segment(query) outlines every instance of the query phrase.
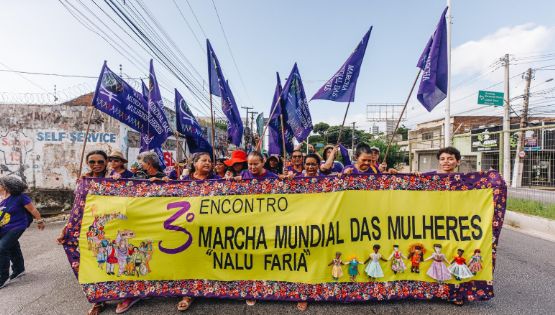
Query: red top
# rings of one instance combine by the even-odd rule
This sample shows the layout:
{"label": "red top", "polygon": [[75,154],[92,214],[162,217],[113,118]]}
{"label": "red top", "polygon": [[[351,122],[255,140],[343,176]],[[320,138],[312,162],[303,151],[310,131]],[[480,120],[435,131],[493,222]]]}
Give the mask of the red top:
{"label": "red top", "polygon": [[466,259],[464,257],[460,256],[461,257],[455,257],[455,259],[454,259],[456,264],[461,265],[465,264],[466,263]]}

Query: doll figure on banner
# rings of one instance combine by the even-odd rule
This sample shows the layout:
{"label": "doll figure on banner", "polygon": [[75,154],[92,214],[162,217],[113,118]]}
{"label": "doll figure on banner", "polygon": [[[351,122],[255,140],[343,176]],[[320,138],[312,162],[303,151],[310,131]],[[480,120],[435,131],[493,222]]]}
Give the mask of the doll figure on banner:
{"label": "doll figure on banner", "polygon": [[409,254],[408,258],[411,262],[411,272],[414,273],[420,273],[420,263],[424,261],[424,255],[426,251],[423,244],[419,243],[414,243],[409,246]]}
{"label": "doll figure on banner", "polygon": [[467,279],[473,277],[473,274],[466,264],[466,259],[463,257],[464,251],[463,249],[458,249],[457,254],[452,261],[451,264],[448,269],[455,278],[457,280]]}
{"label": "doll figure on banner", "polygon": [[338,281],[343,275],[342,265],[344,264],[341,259],[341,252],[336,252],[335,258],[328,264],[328,266],[332,266],[332,276],[335,281]]}
{"label": "doll figure on banner", "polygon": [[355,282],[358,275],[359,274],[358,265],[363,264],[363,262],[358,260],[356,256],[351,256],[348,262],[343,263],[349,265],[349,270],[348,270],[351,282]]}
{"label": "doll figure on banner", "polygon": [[482,265],[482,260],[481,253],[480,249],[475,249],[473,256],[472,256],[468,266],[469,266],[470,271],[475,275],[482,270],[483,266]]}
{"label": "doll figure on banner", "polygon": [[376,244],[373,247],[373,253],[371,253],[369,257],[364,263],[365,264],[369,262],[370,260],[370,263],[366,266],[365,271],[369,277],[373,279],[385,277],[382,269],[380,265],[380,260],[384,261],[388,261],[387,260],[383,258],[379,252],[380,248],[381,248],[380,245]]}
{"label": "doll figure on banner", "polygon": [[403,260],[408,258],[404,256],[400,250],[399,252],[399,248],[398,244],[393,246],[394,251],[388,259],[392,261],[391,266],[392,271],[396,274],[398,273],[402,273],[406,270],[406,266]]}
{"label": "doll figure on banner", "polygon": [[451,274],[449,270],[444,263],[449,263],[446,258],[444,254],[441,252],[442,248],[441,244],[434,244],[434,251],[431,256],[423,261],[433,260],[431,265],[427,272],[427,275],[439,282],[443,282],[451,279]]}

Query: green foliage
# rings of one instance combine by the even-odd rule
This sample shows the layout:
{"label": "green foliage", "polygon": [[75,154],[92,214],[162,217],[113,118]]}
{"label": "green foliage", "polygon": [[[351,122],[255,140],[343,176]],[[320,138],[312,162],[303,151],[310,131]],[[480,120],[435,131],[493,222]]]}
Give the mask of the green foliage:
{"label": "green foliage", "polygon": [[507,198],[507,210],[528,214],[542,217],[550,219],[555,219],[555,204],[548,204],[536,201],[530,200],[511,198]]}
{"label": "green foliage", "polygon": [[215,128],[221,129],[222,130],[227,131],[227,123],[225,122],[219,121],[215,121]]}

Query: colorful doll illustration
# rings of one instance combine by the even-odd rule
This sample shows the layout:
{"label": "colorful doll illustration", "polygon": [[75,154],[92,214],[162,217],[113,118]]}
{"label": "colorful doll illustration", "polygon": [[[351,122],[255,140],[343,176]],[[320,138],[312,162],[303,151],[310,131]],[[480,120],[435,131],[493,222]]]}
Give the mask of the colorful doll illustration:
{"label": "colorful doll illustration", "polygon": [[332,276],[335,281],[339,280],[343,275],[342,265],[344,264],[341,260],[341,252],[336,252],[336,256],[335,257],[328,265],[329,266],[333,266],[332,269]]}
{"label": "colorful doll illustration", "polygon": [[126,240],[120,239],[116,239],[117,245],[117,257],[119,269],[118,267],[118,276],[121,276],[125,271],[127,263],[128,251],[128,245]]}
{"label": "colorful doll illustration", "polygon": [[457,255],[455,256],[448,269],[455,277],[455,279],[460,281],[461,279],[465,279],[473,277],[473,274],[466,264],[466,259],[463,257],[464,251],[463,249],[458,249],[457,251]]}
{"label": "colorful doll illustration", "polygon": [[375,278],[373,279],[384,277],[384,274],[382,269],[380,265],[380,260],[387,261],[387,260],[382,257],[379,253],[380,245],[376,244],[372,247],[374,252],[370,254],[369,258],[364,262],[366,264],[369,260],[370,262],[365,269],[365,271],[370,278]]}
{"label": "colorful doll illustration", "polygon": [[107,247],[106,251],[107,253],[106,267],[106,271],[108,275],[114,275],[114,265],[118,263],[117,252],[115,241],[112,241]]}
{"label": "colorful doll illustration", "polygon": [[103,269],[103,266],[106,261],[106,248],[101,246],[98,249],[97,258],[97,262],[100,269]]}
{"label": "colorful doll illustration", "polygon": [[349,266],[349,270],[348,270],[350,278],[350,281],[354,282],[359,273],[358,266],[358,265],[363,264],[363,262],[358,260],[356,256],[351,256],[351,258],[346,262],[343,264],[348,264]]}
{"label": "colorful doll illustration", "polygon": [[393,253],[391,255],[388,259],[388,260],[392,260],[391,267],[392,271],[396,274],[397,273],[402,273],[406,270],[406,266],[403,260],[404,259],[408,259],[399,251],[399,247],[398,245],[394,245],[393,247],[394,249]]}
{"label": "colorful doll illustration", "polygon": [[427,275],[439,282],[443,282],[451,279],[451,273],[443,262],[450,263],[446,259],[444,254],[440,252],[442,248],[441,244],[434,244],[434,251],[431,256],[423,261],[433,260],[431,265],[427,272]]}
{"label": "colorful doll illustration", "polygon": [[475,275],[480,271],[482,270],[482,260],[481,253],[480,249],[475,249],[473,256],[472,256],[468,266],[469,266],[470,271]]}
{"label": "colorful doll illustration", "polygon": [[424,255],[426,251],[422,243],[415,243],[410,245],[409,250],[409,254],[408,258],[411,262],[411,272],[414,273],[420,273],[420,263],[424,261]]}

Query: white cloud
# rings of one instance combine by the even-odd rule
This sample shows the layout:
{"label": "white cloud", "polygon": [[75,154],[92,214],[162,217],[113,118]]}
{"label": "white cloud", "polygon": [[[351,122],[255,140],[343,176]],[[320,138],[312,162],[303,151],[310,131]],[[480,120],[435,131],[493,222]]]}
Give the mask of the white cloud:
{"label": "white cloud", "polygon": [[487,69],[493,62],[506,54],[519,55],[528,55],[543,51],[549,47],[553,40],[555,33],[555,29],[531,23],[521,25],[501,28],[494,33],[486,36],[478,40],[469,41],[457,47],[452,50],[452,75],[480,72]]}

